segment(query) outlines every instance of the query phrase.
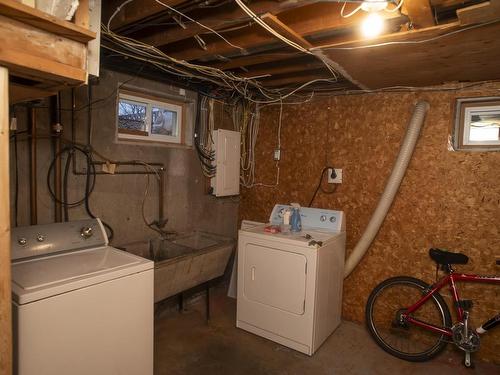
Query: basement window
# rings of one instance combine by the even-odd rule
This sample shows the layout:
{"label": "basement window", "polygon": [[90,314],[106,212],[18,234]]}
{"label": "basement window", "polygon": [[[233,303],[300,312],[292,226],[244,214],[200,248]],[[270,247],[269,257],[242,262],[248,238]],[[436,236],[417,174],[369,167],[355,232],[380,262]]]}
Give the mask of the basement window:
{"label": "basement window", "polygon": [[139,94],[120,92],[119,94],[117,108],[117,127],[118,139],[154,142],[160,142],[180,144],[182,143],[183,130],[182,126],[183,122],[183,104],[178,102],[163,98],[157,98]]}
{"label": "basement window", "polygon": [[496,151],[500,150],[500,98],[495,98],[489,97],[487,98],[463,98],[457,99],[456,106],[456,113],[454,135],[454,147],[459,150],[480,151]]}

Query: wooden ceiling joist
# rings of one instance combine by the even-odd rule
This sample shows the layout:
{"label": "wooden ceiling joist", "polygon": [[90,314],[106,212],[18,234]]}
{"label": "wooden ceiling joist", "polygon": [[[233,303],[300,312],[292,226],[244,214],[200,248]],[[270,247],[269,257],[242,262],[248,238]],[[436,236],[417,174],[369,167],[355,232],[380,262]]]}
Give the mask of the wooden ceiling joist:
{"label": "wooden ceiling joist", "polygon": [[276,65],[278,64],[261,65],[252,69],[250,69],[246,72],[242,73],[238,73],[238,77],[239,76],[247,78],[263,76],[267,74],[271,76],[298,72],[302,72],[319,69],[324,66],[322,62],[318,60],[307,57],[299,59],[289,60],[288,59],[288,63],[284,64]]}
{"label": "wooden ceiling joist", "polygon": [[273,15],[268,13],[262,16],[262,20],[281,35],[294,42],[306,49],[312,48],[314,46],[298,33],[288,26],[282,22],[276,17]]}
{"label": "wooden ceiling joist", "polygon": [[[282,87],[291,85],[295,85],[298,83],[302,83],[309,82],[315,80],[333,80],[335,79],[332,74],[326,71],[323,70],[315,72],[310,72],[306,74],[289,76],[270,79],[266,79],[261,81],[262,84],[267,87]],[[335,84],[333,81],[331,85]]]}
{"label": "wooden ceiling joist", "polygon": [[277,61],[281,61],[292,58],[302,55],[302,53],[297,51],[298,52],[278,52],[262,54],[253,55],[235,58],[227,61],[215,63],[208,64],[209,66],[224,70],[235,69],[233,68],[244,67]]}
{"label": "wooden ceiling joist", "polygon": [[413,28],[419,29],[434,26],[435,24],[435,20],[431,5],[429,0],[409,0],[405,1],[403,7],[407,14],[410,19]]}
{"label": "wooden ceiling joist", "polygon": [[[198,22],[217,31],[223,29],[250,22],[250,18],[235,4],[227,5],[223,11],[215,9],[209,9],[204,11],[204,15],[196,18]],[[193,37],[201,33],[207,32],[207,29],[196,23],[191,23],[184,28],[178,27],[169,27],[137,39],[145,43],[158,47]],[[269,13],[274,15],[303,6],[302,2],[288,0],[279,2],[266,0],[267,1],[256,1],[249,4],[252,11],[258,15]],[[312,3],[317,1],[308,1]]]}
{"label": "wooden ceiling joist", "polygon": [[[298,51],[293,53],[292,52],[288,53],[284,51],[280,53],[274,53],[258,54],[230,59],[229,61],[213,63],[208,65],[224,70],[233,69],[239,67],[248,67],[253,65],[283,61],[294,58],[303,53]],[[341,45],[347,43],[351,43],[355,41],[360,41],[357,35],[348,34],[346,35],[336,36],[331,38],[319,39],[318,43],[321,45]],[[392,18],[386,20],[387,25],[386,29],[389,31],[394,30],[398,30],[401,23],[404,22],[404,18]],[[390,31],[387,35],[394,35]]]}
{"label": "wooden ceiling joist", "polygon": [[[115,16],[110,26],[114,31],[164,11],[168,10],[167,8],[153,0],[143,0],[141,1],[133,1],[125,5]],[[103,8],[103,22],[106,24],[111,16],[117,8],[123,4],[125,0],[113,0],[109,1],[106,1],[106,7]],[[172,7],[178,6],[186,0],[162,0],[163,3]]]}
{"label": "wooden ceiling joist", "polygon": [[457,10],[456,14],[459,20],[460,24],[464,25],[475,24],[484,22],[488,22],[500,18],[500,0],[492,0],[482,3],[478,4]]}
{"label": "wooden ceiling joist", "polygon": [[[317,14],[316,22],[306,22],[301,18],[295,18],[295,23],[289,16],[285,19],[291,19],[289,23],[280,17],[279,19],[291,29],[302,37],[306,37],[327,32],[332,33],[355,29],[360,20],[355,16],[347,18],[341,17],[340,13],[341,5],[337,3],[329,3],[323,4],[319,3],[304,7],[307,8],[321,5],[322,12]],[[242,52],[230,45],[225,41],[218,38],[211,38],[211,42],[207,43],[207,50],[200,50],[198,45],[191,42],[183,42],[170,45],[164,50],[174,58],[184,60],[193,60],[205,58],[219,54],[223,55],[239,53]],[[225,34],[226,38],[234,45],[238,46],[245,50],[274,43],[278,45],[284,45],[278,39],[265,30],[259,25],[252,25],[241,32],[229,33]],[[391,13],[387,14],[388,19],[404,19],[398,15]],[[324,11],[324,5],[328,5],[330,10],[327,14]],[[303,8],[299,9],[302,13]]]}
{"label": "wooden ceiling joist", "polygon": [[[298,86],[309,80],[334,78],[322,62],[341,73],[341,82],[322,83],[327,87],[360,87],[379,88],[397,84],[412,86],[427,85],[462,79],[500,78],[500,72],[495,64],[499,58],[500,45],[491,33],[500,31],[500,24],[490,23],[500,18],[500,0],[405,0],[400,12],[380,12],[385,18],[385,35],[369,40],[362,37],[359,31],[361,22],[368,13],[361,11],[348,18],[341,17],[342,2],[314,0],[254,0],[245,2],[255,13],[278,33],[307,50],[302,52],[288,45],[249,17],[233,1],[211,0],[162,0],[206,26],[179,17],[180,23],[174,24],[171,12],[154,0],[129,2],[116,16],[111,27],[122,34],[159,48],[173,58],[227,70],[246,78],[257,78],[265,87]],[[107,1],[105,15],[111,15],[124,0]],[[463,25],[478,25],[484,21],[490,24],[471,29]],[[206,27],[220,32],[226,40],[209,31]],[[194,40],[197,35],[203,40],[202,47]],[[410,20],[412,28],[405,27]],[[470,40],[464,46],[464,38]]]}

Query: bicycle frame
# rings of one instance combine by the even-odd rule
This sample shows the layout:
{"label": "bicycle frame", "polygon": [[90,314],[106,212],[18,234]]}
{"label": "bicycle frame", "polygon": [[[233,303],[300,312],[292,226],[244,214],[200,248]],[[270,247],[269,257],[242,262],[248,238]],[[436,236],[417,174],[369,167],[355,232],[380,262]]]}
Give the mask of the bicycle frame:
{"label": "bicycle frame", "polygon": [[474,282],[485,283],[500,284],[500,276],[491,276],[467,274],[456,274],[451,271],[448,275],[444,277],[435,284],[431,285],[431,290],[422,298],[413,305],[408,308],[402,315],[406,322],[410,323],[428,330],[450,337],[453,335],[450,327],[440,327],[421,321],[410,316],[410,314],[417,310],[436,293],[448,284],[453,298],[459,322],[463,322],[464,316],[464,309],[458,305],[459,297],[455,282]]}

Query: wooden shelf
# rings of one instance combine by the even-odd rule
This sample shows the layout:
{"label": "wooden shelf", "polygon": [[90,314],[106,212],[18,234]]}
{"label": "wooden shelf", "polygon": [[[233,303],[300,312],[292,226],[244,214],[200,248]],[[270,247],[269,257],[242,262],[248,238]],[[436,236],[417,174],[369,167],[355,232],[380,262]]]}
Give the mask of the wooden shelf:
{"label": "wooden shelf", "polygon": [[88,2],[81,0],[81,5],[75,17],[76,24],[57,18],[39,10],[12,0],[0,0],[0,66],[8,67],[11,78],[10,93],[12,103],[40,98],[51,95],[64,88],[78,86],[87,82],[88,74],[87,70],[88,42],[96,38],[96,34],[88,29],[89,11]]}
{"label": "wooden shelf", "polygon": [[50,32],[78,42],[86,43],[96,38],[96,34],[94,32],[69,22],[50,15],[35,8],[23,4],[13,0],[0,0],[0,14],[12,19],[14,19],[42,30]]}

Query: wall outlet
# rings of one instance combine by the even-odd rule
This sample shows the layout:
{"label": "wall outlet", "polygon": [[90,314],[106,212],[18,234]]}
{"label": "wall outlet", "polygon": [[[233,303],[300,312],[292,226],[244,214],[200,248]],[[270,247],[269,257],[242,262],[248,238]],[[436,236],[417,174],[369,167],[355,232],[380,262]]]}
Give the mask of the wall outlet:
{"label": "wall outlet", "polygon": [[338,168],[333,169],[335,170],[336,177],[334,178],[332,178],[332,168],[328,168],[328,183],[334,183],[341,184],[342,182],[342,169],[336,169]]}

